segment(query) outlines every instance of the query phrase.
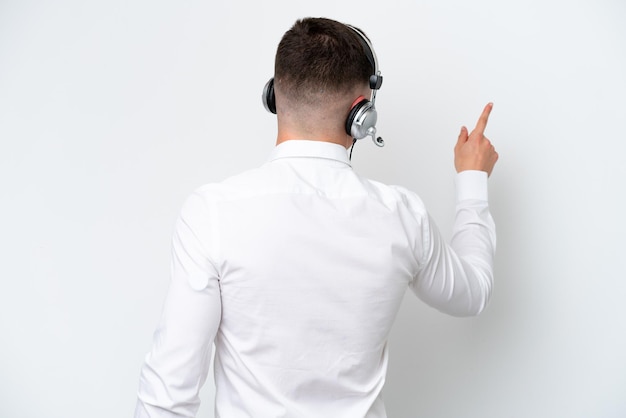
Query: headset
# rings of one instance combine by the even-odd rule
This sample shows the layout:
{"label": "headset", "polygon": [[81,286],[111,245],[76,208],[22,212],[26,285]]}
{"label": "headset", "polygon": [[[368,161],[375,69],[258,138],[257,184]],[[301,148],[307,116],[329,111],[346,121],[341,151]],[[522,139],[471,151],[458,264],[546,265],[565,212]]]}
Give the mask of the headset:
{"label": "headset", "polygon": [[[355,141],[366,137],[371,136],[375,144],[380,147],[384,146],[384,140],[380,137],[376,137],[376,132],[377,112],[375,106],[376,93],[382,85],[383,78],[379,69],[376,55],[369,39],[357,28],[350,25],[346,25],[358,35],[357,37],[362,46],[368,60],[372,66],[373,72],[369,79],[369,85],[372,90],[372,96],[371,101],[362,96],[356,99],[351,108],[345,124],[345,130],[347,134],[353,137]],[[274,89],[274,78],[271,78],[266,84],[262,93],[262,101],[266,110],[271,113],[276,114],[276,103]]]}

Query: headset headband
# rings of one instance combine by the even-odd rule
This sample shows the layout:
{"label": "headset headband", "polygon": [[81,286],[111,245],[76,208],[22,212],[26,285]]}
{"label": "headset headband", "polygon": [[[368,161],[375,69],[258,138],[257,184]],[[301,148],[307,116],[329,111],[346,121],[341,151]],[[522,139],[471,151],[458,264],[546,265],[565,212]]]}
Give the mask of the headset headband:
{"label": "headset headband", "polygon": [[367,37],[362,31],[355,27],[346,23],[345,25],[354,31],[358,35],[357,37],[359,41],[362,46],[366,56],[372,67],[373,73],[370,77],[369,82],[371,90],[377,90],[381,87],[383,79],[378,68],[378,64],[377,57],[371,43]]}

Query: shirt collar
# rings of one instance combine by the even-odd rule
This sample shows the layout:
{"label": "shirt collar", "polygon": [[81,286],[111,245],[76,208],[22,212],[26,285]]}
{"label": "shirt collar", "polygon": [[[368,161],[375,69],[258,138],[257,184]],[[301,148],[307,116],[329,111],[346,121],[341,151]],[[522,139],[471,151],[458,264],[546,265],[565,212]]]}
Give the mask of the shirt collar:
{"label": "shirt collar", "polygon": [[274,161],[278,159],[287,158],[320,158],[338,161],[349,166],[351,165],[346,148],[338,144],[323,141],[303,140],[287,140],[277,145],[270,156],[270,161]]}

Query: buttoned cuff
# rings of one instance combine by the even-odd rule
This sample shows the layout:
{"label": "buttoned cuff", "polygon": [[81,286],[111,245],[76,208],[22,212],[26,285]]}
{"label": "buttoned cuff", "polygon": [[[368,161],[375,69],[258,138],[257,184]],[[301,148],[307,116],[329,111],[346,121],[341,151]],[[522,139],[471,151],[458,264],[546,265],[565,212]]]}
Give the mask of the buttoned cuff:
{"label": "buttoned cuff", "polygon": [[465,200],[481,200],[488,201],[488,175],[486,171],[471,170],[467,170],[456,174],[456,194],[457,202]]}

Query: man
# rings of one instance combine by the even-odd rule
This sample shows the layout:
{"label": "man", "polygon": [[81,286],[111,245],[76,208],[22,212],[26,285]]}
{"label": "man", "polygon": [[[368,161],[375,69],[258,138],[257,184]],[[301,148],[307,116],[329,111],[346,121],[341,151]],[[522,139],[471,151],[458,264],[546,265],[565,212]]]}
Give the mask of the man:
{"label": "man", "polygon": [[[446,245],[419,198],[410,191],[365,179],[352,171],[347,153],[359,128],[366,129],[357,136],[375,136],[375,107],[366,99],[382,80],[367,38],[358,29],[327,19],[302,19],[285,34],[278,47],[274,79],[264,93],[264,101],[278,116],[277,144],[268,163],[217,184],[205,185],[192,194],[183,206],[173,238],[172,280],[152,349],[142,369],[136,417],[194,417],[199,406],[198,393],[207,376],[212,350],[215,343],[216,416],[226,418],[249,417],[386,417],[381,395],[387,367],[387,337],[407,287],[427,303],[446,313],[459,316],[479,314],[487,303],[491,292],[495,231],[487,203],[487,180],[498,155],[483,134],[492,105],[488,104],[471,134],[463,127],[454,150],[457,174],[457,211],[452,242]],[[354,108],[365,106],[365,114],[355,115]]]}

